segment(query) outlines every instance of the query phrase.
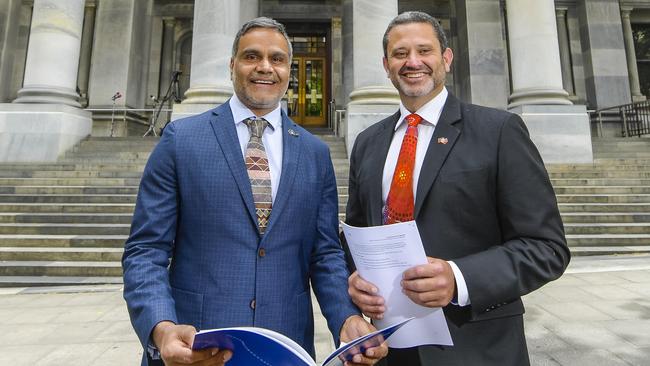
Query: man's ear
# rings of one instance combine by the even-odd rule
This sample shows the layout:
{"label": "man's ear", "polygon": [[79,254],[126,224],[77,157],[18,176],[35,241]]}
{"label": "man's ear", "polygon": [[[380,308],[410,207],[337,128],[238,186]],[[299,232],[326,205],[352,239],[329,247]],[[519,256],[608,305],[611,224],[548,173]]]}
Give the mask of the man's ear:
{"label": "man's ear", "polygon": [[233,70],[234,64],[234,59],[235,58],[231,57],[229,67],[230,73],[230,77],[232,81]]}
{"label": "man's ear", "polygon": [[382,60],[383,66],[385,71],[386,71],[388,77],[389,75],[389,71],[387,58],[385,57],[383,57]]}
{"label": "man's ear", "polygon": [[445,66],[445,68],[446,72],[450,72],[451,65],[453,60],[453,52],[450,47],[446,48],[442,55]]}

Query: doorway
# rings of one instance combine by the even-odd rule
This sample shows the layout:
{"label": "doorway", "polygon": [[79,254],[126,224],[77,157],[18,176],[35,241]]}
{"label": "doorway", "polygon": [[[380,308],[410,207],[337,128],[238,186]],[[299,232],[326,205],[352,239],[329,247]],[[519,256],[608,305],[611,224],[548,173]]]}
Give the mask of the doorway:
{"label": "doorway", "polygon": [[302,33],[303,29],[296,29],[296,33],[289,37],[293,48],[293,53],[288,90],[282,100],[286,103],[288,116],[298,124],[309,127],[326,127],[328,120],[328,105],[330,97],[329,74],[328,46],[326,33]]}
{"label": "doorway", "polygon": [[326,125],[326,108],[327,104],[326,91],[326,59],[323,57],[294,57],[292,61],[289,85],[285,98],[287,102],[287,113],[297,124],[308,126],[322,126]]}

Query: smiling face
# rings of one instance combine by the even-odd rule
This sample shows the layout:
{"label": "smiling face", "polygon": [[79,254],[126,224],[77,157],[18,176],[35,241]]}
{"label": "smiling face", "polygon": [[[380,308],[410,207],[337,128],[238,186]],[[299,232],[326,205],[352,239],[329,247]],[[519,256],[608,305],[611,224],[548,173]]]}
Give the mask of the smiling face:
{"label": "smiling face", "polygon": [[444,87],[446,72],[449,72],[453,56],[451,49],[442,50],[434,29],[429,23],[414,22],[395,26],[388,34],[387,57],[383,59],[384,67],[390,79],[399,92],[402,103],[409,111],[414,112],[436,96]]}
{"label": "smiling face", "polygon": [[231,76],[235,93],[242,103],[258,116],[265,115],[277,107],[280,100],[287,90],[290,70],[290,59],[287,41],[282,34],[273,29],[267,28],[254,28],[240,38],[236,54],[231,60],[230,66]]}

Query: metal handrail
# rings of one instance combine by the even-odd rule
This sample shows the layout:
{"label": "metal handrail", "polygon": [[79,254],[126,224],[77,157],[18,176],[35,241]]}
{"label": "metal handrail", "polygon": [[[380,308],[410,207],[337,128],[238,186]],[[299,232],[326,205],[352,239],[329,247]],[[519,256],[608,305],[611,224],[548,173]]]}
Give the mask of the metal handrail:
{"label": "metal handrail", "polygon": [[617,115],[621,124],[621,135],[624,137],[639,137],[650,134],[650,101],[646,100],[604,108],[598,110],[592,111],[591,115],[596,117],[594,122],[598,125],[598,135],[603,137],[603,114]]}

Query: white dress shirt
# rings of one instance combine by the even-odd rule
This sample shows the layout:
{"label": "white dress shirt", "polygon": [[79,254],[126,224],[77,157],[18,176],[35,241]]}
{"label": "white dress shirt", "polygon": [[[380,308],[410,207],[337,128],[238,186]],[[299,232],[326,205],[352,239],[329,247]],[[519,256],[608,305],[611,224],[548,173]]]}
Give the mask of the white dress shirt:
{"label": "white dress shirt", "polygon": [[[413,175],[413,186],[414,198],[416,198],[418,181],[424,158],[448,95],[446,88],[442,88],[444,89],[435,97],[416,111],[415,113],[419,115],[422,119],[418,126],[418,138]],[[395,127],[395,131],[390,146],[384,167],[382,183],[382,190],[383,206],[385,206],[390,189],[402,142],[408,125],[402,121],[411,113],[400,102],[400,117]],[[454,273],[456,279],[457,291],[457,305],[464,306],[469,305],[470,301],[466,283],[460,270],[453,261],[448,261]]]}
{"label": "white dress shirt", "polygon": [[[262,139],[268,159],[271,176],[272,192],[272,199],[274,203],[281,175],[283,154],[282,118],[280,103],[274,110],[263,116],[258,117],[267,120],[270,124],[264,131]],[[240,101],[234,93],[229,102],[236,128],[238,138],[243,157],[245,157],[246,148],[250,137],[249,131],[247,126],[243,121],[256,115]]]}

